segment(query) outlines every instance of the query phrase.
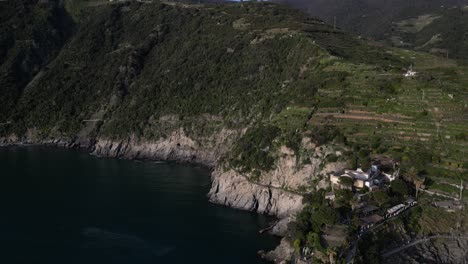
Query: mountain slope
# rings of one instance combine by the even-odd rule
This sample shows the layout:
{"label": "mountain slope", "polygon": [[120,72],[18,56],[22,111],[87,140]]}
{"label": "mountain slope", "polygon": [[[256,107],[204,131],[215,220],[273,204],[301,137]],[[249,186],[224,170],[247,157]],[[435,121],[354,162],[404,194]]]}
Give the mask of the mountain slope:
{"label": "mountain slope", "polygon": [[453,8],[445,9],[407,20],[404,20],[394,24],[393,35],[389,44],[401,47],[410,48],[450,57],[451,58],[460,59],[468,62],[468,52],[466,48],[468,44],[468,8]]}
{"label": "mountain slope", "polygon": [[[463,167],[467,158],[463,151],[466,123],[466,101],[467,95],[465,69],[454,62],[427,55],[383,47],[377,43],[366,42],[283,6],[265,3],[248,3],[242,8],[235,4],[221,5],[171,5],[160,3],[133,3],[107,4],[88,7],[89,16],[54,60],[50,62],[21,95],[15,105],[1,112],[10,123],[0,127],[4,137],[14,133],[19,136],[32,133],[39,138],[105,138],[118,140],[133,137],[149,140],[169,139],[173,132],[182,128],[189,137],[207,136],[224,128],[243,131],[249,127],[245,140],[240,140],[227,159],[234,166],[246,172],[273,168],[278,156],[266,153],[263,149],[278,149],[283,144],[295,150],[296,154],[304,152],[298,143],[304,137],[312,137],[319,142],[331,141],[339,135],[346,137],[348,143],[360,148],[375,141],[382,147],[371,151],[375,154],[384,154],[397,159],[408,157],[416,150],[429,154],[420,164],[434,163],[434,169],[424,171],[430,174],[458,174],[454,169]],[[420,74],[416,79],[405,79],[402,74],[411,63]],[[407,144],[415,145],[414,149],[400,149]],[[30,70],[27,74],[34,75],[37,71]],[[10,103],[15,101],[2,96]]]}
{"label": "mountain slope", "polygon": [[[460,59],[468,61],[468,57],[464,53],[459,51],[463,44],[462,38],[466,35],[467,31],[465,27],[466,15],[466,11],[462,11],[464,7],[468,5],[468,1],[464,0],[438,0],[434,1],[416,0],[407,1],[399,0],[395,1],[371,0],[354,0],[350,1],[338,0],[330,1],[316,0],[312,1],[292,0],[280,0],[279,2],[290,4],[324,20],[330,24],[336,23],[338,27],[348,31],[378,40],[383,40],[389,43],[397,46],[401,46],[400,39],[404,42],[408,42],[416,47],[425,43],[438,33],[444,34],[444,49],[448,49],[453,54],[452,58]],[[417,22],[417,18],[420,17],[419,21],[426,20],[440,16],[443,17],[432,23],[425,25],[425,31],[414,36],[401,31],[398,26],[405,23]],[[453,47],[454,43],[458,43],[461,47]],[[438,32],[431,35],[427,37],[430,32]],[[407,48],[412,46],[405,45],[404,47]],[[455,42],[455,37],[459,38]]]}
{"label": "mountain slope", "polygon": [[39,71],[51,60],[55,57],[72,33],[74,27],[71,19],[63,8],[59,5],[54,3],[45,5],[38,4],[37,1],[1,1],[0,6],[0,43],[0,87],[2,87],[2,95],[0,98],[0,122],[4,122],[10,112],[19,98],[24,88]]}

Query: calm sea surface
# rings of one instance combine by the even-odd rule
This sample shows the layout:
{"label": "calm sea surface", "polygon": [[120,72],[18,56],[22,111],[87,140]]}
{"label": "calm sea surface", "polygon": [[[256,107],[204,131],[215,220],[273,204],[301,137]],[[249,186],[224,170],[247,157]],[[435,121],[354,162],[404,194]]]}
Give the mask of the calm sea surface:
{"label": "calm sea surface", "polygon": [[263,216],[210,204],[206,196],[210,186],[209,172],[205,169],[187,165],[97,158],[78,151],[56,148],[34,147],[9,147],[0,149],[0,263],[42,263],[46,264],[91,263],[233,263],[237,264],[262,263],[255,253],[261,249],[271,249],[280,242],[276,237],[258,234],[258,230],[268,224],[269,219]]}

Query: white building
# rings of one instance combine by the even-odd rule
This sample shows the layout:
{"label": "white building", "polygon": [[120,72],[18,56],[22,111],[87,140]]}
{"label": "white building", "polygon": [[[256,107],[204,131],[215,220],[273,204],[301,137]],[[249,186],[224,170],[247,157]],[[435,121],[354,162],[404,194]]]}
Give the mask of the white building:
{"label": "white building", "polygon": [[404,75],[406,78],[412,78],[417,76],[417,72],[413,71],[412,69],[412,65],[411,65],[408,70]]}
{"label": "white building", "polygon": [[332,187],[343,188],[349,189],[349,186],[343,186],[340,180],[343,177],[347,177],[353,180],[353,186],[359,189],[367,187],[371,190],[378,189],[385,182],[390,182],[397,178],[398,172],[391,175],[384,173],[379,170],[378,166],[372,165],[370,169],[365,173],[360,167],[356,170],[345,170],[341,172],[335,173],[330,175],[330,180]]}

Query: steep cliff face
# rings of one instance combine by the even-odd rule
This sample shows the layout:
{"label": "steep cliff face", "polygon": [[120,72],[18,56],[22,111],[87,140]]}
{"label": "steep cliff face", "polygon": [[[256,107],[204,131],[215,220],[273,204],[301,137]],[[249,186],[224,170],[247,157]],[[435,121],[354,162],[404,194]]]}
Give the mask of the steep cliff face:
{"label": "steep cliff face", "polygon": [[222,164],[213,172],[212,177],[213,182],[212,187],[209,193],[210,201],[228,206],[284,217],[294,214],[301,210],[303,206],[301,192],[307,191],[312,191],[319,188],[326,187],[327,183],[325,175],[333,171],[338,171],[346,166],[346,162],[332,162],[328,163],[325,159],[327,155],[336,153],[333,147],[325,145],[320,147],[317,146],[305,138],[302,145],[303,148],[313,153],[307,160],[307,164],[298,164],[299,157],[290,149],[285,146],[281,146],[278,151],[279,157],[271,171],[263,171],[258,177],[254,177],[249,173],[243,173],[235,169],[229,168]]}
{"label": "steep cliff face", "polygon": [[0,145],[31,144],[58,145],[57,146],[72,148],[83,148],[89,150],[91,154],[103,157],[134,159],[162,160],[184,162],[204,165],[212,168],[216,166],[218,159],[228,152],[235,140],[242,132],[242,130],[222,129],[211,134],[198,137],[189,137],[183,128],[179,128],[169,133],[168,137],[162,137],[157,140],[149,140],[133,135],[125,139],[111,139],[103,136],[94,138],[89,135],[80,137],[64,138],[42,137],[38,134],[36,129],[29,129],[22,137],[12,133],[9,137],[0,137]]}
{"label": "steep cliff face", "polygon": [[234,139],[239,135],[240,131],[224,129],[206,138],[201,138],[195,139],[188,137],[182,128],[172,132],[169,137],[160,139],[155,141],[140,140],[134,136],[124,140],[113,140],[102,138],[98,139],[95,145],[92,154],[107,157],[115,157],[133,159],[172,160],[175,161],[202,164],[211,167],[215,166],[218,159],[227,152],[232,144]]}
{"label": "steep cliff face", "polygon": [[341,156],[341,152],[336,150],[336,146],[328,145],[317,146],[316,144],[312,143],[310,138],[304,137],[301,145],[302,149],[310,153],[310,157],[307,157],[305,162],[299,160],[300,158],[293,150],[285,146],[280,147],[278,155],[278,159],[273,170],[262,172],[258,179],[259,184],[296,191],[304,191],[312,188],[315,190],[322,188],[326,188],[328,183],[326,177],[330,172],[339,171],[343,169],[347,166],[347,162],[329,162],[325,160],[328,155]]}
{"label": "steep cliff face", "polygon": [[283,217],[296,212],[302,208],[302,196],[294,193],[288,192],[284,190],[270,186],[257,184],[250,181],[244,176],[233,170],[225,172],[217,170],[212,173],[212,187],[208,195],[211,202],[217,203],[236,208],[254,211],[261,213],[276,215],[280,217]]}

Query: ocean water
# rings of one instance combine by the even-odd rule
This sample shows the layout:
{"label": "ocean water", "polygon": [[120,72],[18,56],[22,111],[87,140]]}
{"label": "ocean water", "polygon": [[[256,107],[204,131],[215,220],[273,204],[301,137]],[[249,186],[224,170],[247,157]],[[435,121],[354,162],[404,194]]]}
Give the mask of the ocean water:
{"label": "ocean water", "polygon": [[206,196],[210,186],[210,175],[206,169],[188,165],[147,161],[142,162],[94,157],[79,151],[57,148],[31,147],[0,147],[0,263],[42,263],[46,264],[87,263],[217,263],[234,263],[239,264],[262,263],[256,252],[261,249],[273,249],[279,242],[278,238],[265,234],[259,234],[258,230],[268,225],[270,218],[257,214],[210,204]]}

